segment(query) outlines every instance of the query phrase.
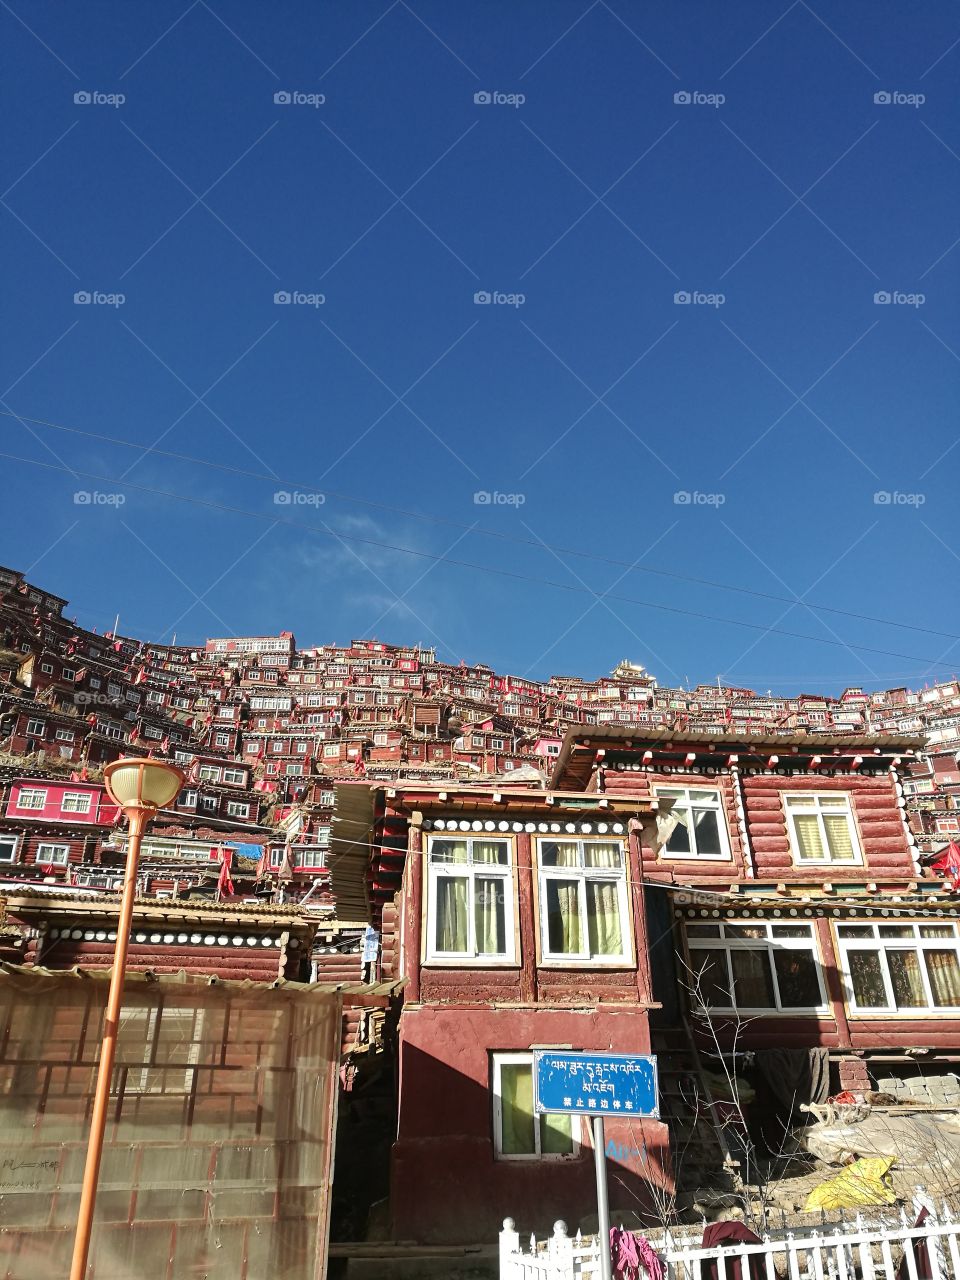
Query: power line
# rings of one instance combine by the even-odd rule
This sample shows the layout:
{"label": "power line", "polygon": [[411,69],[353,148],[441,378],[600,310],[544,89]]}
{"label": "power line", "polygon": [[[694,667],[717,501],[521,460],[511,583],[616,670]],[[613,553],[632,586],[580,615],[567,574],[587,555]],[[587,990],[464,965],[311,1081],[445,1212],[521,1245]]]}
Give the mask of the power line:
{"label": "power line", "polygon": [[554,545],[541,540],[488,529],[443,516],[422,512],[305,483],[302,478],[295,481],[269,474],[142,444],[121,438],[70,427],[0,409],[0,415],[53,430],[152,455],[207,468],[227,474],[297,489],[306,489],[345,502],[361,505],[429,523],[438,524],[500,541],[601,563],[609,566],[775,602],[799,606],[806,609],[956,641],[960,639],[960,635],[901,621],[810,602],[792,597],[625,561],[576,548]]}
{"label": "power line", "polygon": [[587,586],[562,582],[427,552],[384,541],[336,531],[327,526],[319,526],[198,498],[99,474],[1,452],[0,458],[61,473],[93,480],[204,508],[315,533],[343,542],[349,542],[391,551],[438,564],[467,569],[489,575],[618,602],[698,620],[730,625],[766,634],[775,634],[829,646],[892,657],[933,667],[953,669],[955,663],[852,643],[702,612],[610,592],[598,592]]}

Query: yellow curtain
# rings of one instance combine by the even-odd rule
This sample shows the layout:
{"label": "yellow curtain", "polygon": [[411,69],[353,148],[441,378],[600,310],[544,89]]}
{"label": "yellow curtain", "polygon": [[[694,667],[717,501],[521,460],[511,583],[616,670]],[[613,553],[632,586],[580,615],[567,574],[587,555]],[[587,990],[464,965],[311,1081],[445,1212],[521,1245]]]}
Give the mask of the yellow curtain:
{"label": "yellow curtain", "polygon": [[960,968],[956,950],[929,950],[924,953],[934,1004],[938,1007],[955,1007],[960,1005]]}
{"label": "yellow curtain", "polygon": [[468,944],[467,895],[468,880],[464,877],[442,876],[437,878],[436,949],[441,952],[466,953]]}
{"label": "yellow curtain", "polygon": [[501,1144],[503,1153],[508,1155],[535,1154],[535,1139],[532,1091],[532,1068],[531,1064],[503,1063],[500,1069],[500,1085],[502,1120]]}
{"label": "yellow curtain", "polygon": [[611,956],[622,955],[624,951],[620,920],[618,885],[610,882],[588,881],[586,886],[587,894],[587,916],[589,951],[591,956],[600,955]]}
{"label": "yellow curtain", "polygon": [[475,924],[477,953],[481,955],[506,955],[505,924],[505,880],[501,878],[477,876],[474,883]]}
{"label": "yellow curtain", "polygon": [[824,814],[823,818],[831,858],[836,861],[851,861],[855,860],[850,828],[847,817],[841,814]]}
{"label": "yellow curtain", "polygon": [[496,865],[506,865],[508,860],[506,847],[503,842],[474,840],[472,847],[472,862]]}
{"label": "yellow curtain", "polygon": [[568,955],[580,955],[583,951],[583,941],[577,880],[561,880],[550,878],[546,883],[546,889],[549,951],[553,954]]}

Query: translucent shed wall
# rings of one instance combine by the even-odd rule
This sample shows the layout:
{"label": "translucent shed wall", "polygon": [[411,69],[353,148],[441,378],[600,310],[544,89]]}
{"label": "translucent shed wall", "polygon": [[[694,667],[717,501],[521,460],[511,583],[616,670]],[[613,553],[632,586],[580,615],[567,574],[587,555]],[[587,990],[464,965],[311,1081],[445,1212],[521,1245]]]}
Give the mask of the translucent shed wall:
{"label": "translucent shed wall", "polygon": [[[219,982],[183,975],[158,980],[132,974],[127,984],[96,1210],[89,1280],[206,1278],[210,1280],[316,1280],[324,1274],[341,1004],[337,994],[292,984],[277,988],[251,983]],[[7,1280],[51,1280],[69,1273],[107,989],[104,976],[0,968],[0,1276]]]}

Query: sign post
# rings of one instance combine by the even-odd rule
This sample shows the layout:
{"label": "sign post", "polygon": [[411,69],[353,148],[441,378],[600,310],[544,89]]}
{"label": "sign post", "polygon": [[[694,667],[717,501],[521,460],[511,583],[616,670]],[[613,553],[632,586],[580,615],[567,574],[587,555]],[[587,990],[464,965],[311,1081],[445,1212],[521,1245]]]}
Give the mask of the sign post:
{"label": "sign post", "polygon": [[611,1280],[610,1231],[604,1128],[605,1116],[659,1118],[656,1058],[650,1055],[625,1055],[557,1050],[534,1050],[533,1055],[533,1077],[534,1109],[536,1113],[578,1114],[590,1117],[595,1156],[601,1271],[602,1280]]}

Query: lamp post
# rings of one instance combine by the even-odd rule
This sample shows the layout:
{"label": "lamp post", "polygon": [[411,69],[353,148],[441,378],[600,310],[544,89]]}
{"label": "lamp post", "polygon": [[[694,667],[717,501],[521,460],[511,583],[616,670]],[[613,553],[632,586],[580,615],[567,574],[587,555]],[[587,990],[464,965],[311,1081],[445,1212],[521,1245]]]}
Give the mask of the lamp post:
{"label": "lamp post", "polygon": [[69,1280],[85,1280],[96,1194],[99,1176],[121,1006],[139,857],[143,832],[158,810],[172,803],[185,783],[185,775],[173,765],[149,758],[122,758],[107,765],[104,771],[106,790],[128,819],[129,839],[115,950],[105,1017],[88,1147],[83,1177],[77,1228]]}

